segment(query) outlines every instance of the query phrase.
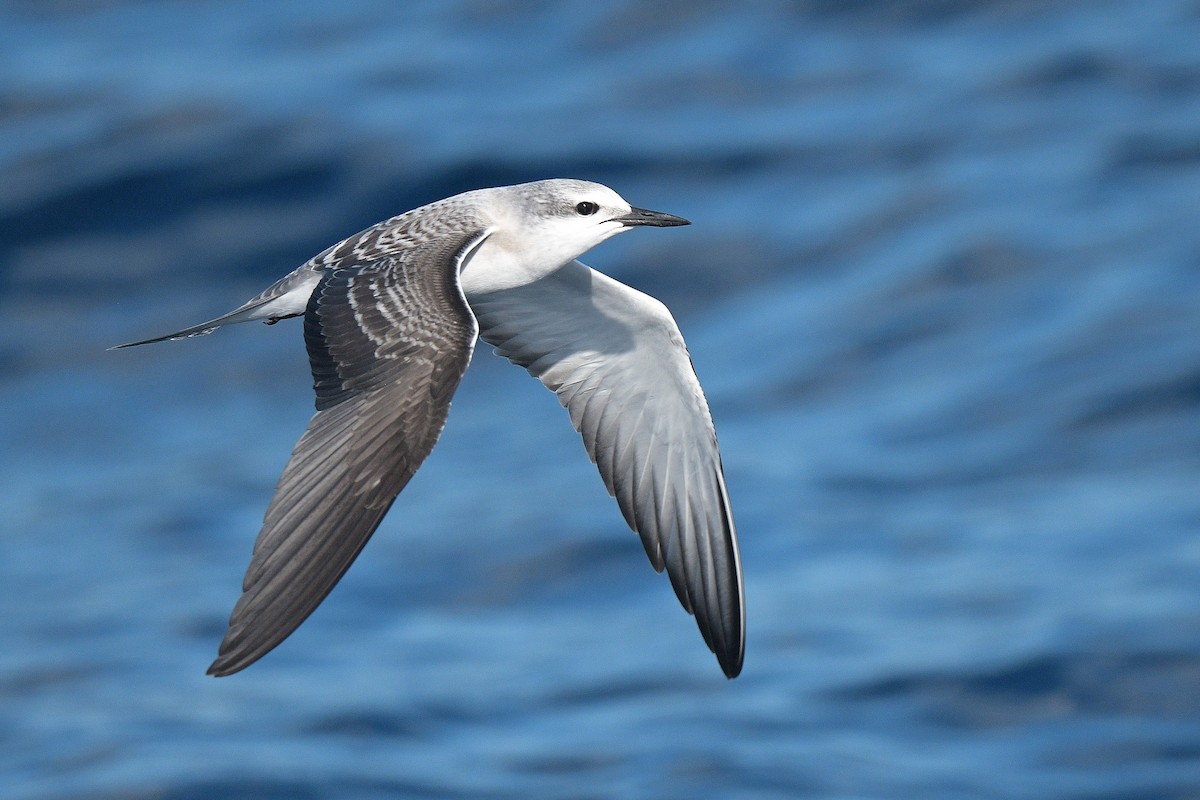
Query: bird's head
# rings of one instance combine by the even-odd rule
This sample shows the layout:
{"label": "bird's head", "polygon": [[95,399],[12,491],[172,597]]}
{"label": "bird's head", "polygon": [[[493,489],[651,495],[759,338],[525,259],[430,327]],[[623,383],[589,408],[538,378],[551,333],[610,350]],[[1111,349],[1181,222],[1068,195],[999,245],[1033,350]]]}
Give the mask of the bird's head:
{"label": "bird's head", "polygon": [[550,262],[557,266],[576,258],[610,237],[635,227],[646,226],[666,227],[690,224],[688,220],[674,215],[634,207],[613,190],[601,184],[574,179],[552,179],[506,187],[511,201],[506,205],[513,211],[504,222],[528,250],[528,258]]}

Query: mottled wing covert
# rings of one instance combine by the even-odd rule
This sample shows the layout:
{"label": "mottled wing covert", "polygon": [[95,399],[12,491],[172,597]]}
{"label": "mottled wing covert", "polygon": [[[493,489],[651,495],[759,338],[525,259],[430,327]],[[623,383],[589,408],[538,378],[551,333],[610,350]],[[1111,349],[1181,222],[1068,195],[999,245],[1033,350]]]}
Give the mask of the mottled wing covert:
{"label": "mottled wing covert", "polygon": [[478,327],[458,284],[459,263],[486,235],[477,233],[436,239],[369,262],[332,269],[319,281],[305,314],[304,329],[314,380],[317,411],[292,453],[264,519],[229,627],[209,674],[226,676],[251,664],[289,636],[322,601],[353,562],[396,498],[433,448],[444,426],[452,397],[469,362]]}

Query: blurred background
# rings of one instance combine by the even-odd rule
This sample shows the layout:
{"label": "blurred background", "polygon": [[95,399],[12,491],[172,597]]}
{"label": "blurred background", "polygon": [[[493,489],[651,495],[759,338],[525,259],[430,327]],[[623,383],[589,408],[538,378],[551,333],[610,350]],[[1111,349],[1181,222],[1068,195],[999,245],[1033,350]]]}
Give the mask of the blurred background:
{"label": "blurred background", "polygon": [[[0,528],[0,797],[41,799],[362,798],[1200,798],[1200,5],[1194,0],[671,2],[80,2],[33,0],[0,4],[0,447],[7,456]],[[688,216],[691,228],[634,232],[590,253],[589,263],[667,302],[685,333],[715,416],[744,553],[749,633],[745,673],[730,683],[621,519],[552,394],[482,346],[458,394],[443,440],[341,585],[297,634],[244,674],[206,679],[275,481],[313,406],[299,322],[238,326],[204,338],[112,353],[106,346],[186,326],[231,309],[329,244],[390,215],[469,188],[560,176],[604,181],[635,204]]]}

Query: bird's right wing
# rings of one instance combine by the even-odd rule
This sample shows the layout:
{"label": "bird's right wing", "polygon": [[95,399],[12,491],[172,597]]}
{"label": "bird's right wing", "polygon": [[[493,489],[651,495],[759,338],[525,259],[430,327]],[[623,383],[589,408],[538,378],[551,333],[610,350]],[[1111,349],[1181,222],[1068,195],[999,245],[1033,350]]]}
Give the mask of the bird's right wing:
{"label": "bird's right wing", "polygon": [[264,519],[227,632],[209,674],[226,675],[247,667],[285,639],[319,604],[348,569],[397,496],[433,448],[445,423],[451,398],[469,362],[477,327],[457,282],[460,262],[486,237],[485,233],[433,241],[395,256],[327,271],[314,291],[303,321],[315,386],[317,411],[292,453]]}
{"label": "bird's right wing", "polygon": [[681,604],[695,616],[701,633],[729,678],[740,673],[744,651],[744,602],[739,552],[715,434],[709,411],[682,337],[670,313],[659,301],[574,261],[543,279],[512,289],[475,293],[466,285],[468,301],[480,325],[480,337],[496,347],[496,352],[525,368],[557,394],[630,526],[638,533],[655,570],[666,569]]}

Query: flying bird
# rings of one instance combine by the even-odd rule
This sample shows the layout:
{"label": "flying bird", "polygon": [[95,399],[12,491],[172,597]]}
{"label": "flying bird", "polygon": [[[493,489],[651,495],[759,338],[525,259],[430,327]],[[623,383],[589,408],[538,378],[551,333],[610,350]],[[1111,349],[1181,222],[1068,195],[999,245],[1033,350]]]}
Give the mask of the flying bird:
{"label": "flying bird", "polygon": [[636,227],[688,225],[682,217],[633,207],[607,186],[578,180],[556,179],[466,192],[393,217],[333,245],[232,312],[195,326],[111,349],[204,335],[226,324],[301,316],[314,381],[316,412],[291,454],[266,513],[226,634],[208,674],[222,677],[244,669],[282,642],[312,613],[349,568],[396,498],[432,450],[444,426],[452,399],[479,337],[556,393],[629,526],[638,534],[655,570],[666,570],[680,603],[694,616],[705,641],[729,679],[740,674],[744,655],[744,593],[738,545],[713,422],[680,331],[664,304],[575,260],[610,237]]}

